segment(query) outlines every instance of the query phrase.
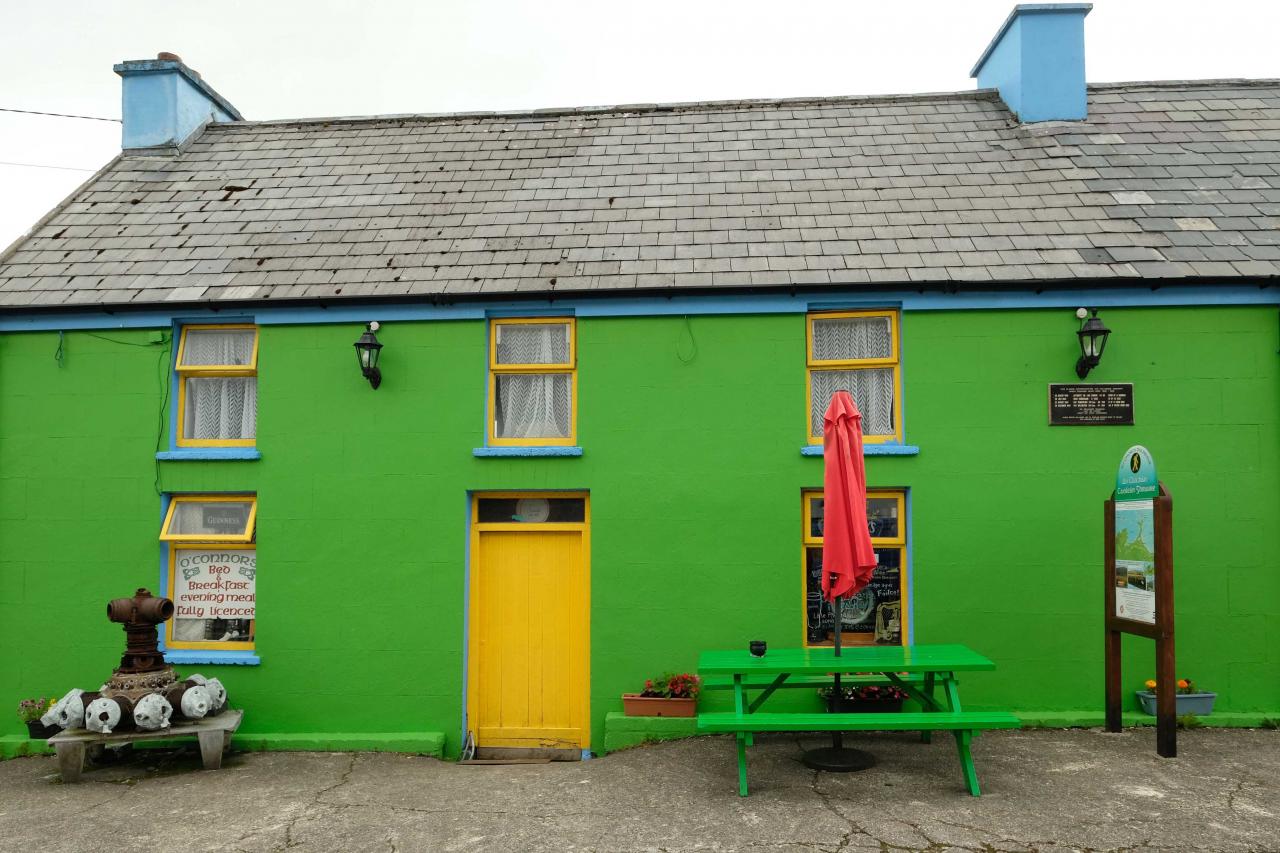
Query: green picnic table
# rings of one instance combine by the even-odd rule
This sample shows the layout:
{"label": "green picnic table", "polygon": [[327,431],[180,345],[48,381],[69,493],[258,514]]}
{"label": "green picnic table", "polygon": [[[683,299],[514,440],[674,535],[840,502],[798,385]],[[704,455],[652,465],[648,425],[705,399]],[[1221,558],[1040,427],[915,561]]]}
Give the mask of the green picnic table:
{"label": "green picnic table", "polygon": [[[746,748],[755,732],[832,731],[921,731],[926,741],[933,730],[953,731],[967,789],[974,796],[981,794],[970,749],[972,738],[982,729],[1019,728],[1021,723],[1014,714],[1002,711],[967,712],[962,709],[957,673],[994,670],[994,662],[961,644],[938,645],[874,646],[846,647],[837,658],[832,648],[770,649],[764,657],[752,657],[748,651],[705,651],[699,656],[698,673],[711,685],[733,689],[734,711],[698,713],[697,731],[711,733],[733,733],[736,739],[740,796],[747,796]],[[820,713],[758,710],[777,690],[794,686],[811,687],[835,673],[856,673],[853,684],[880,683],[898,687],[922,706],[920,712]]]}

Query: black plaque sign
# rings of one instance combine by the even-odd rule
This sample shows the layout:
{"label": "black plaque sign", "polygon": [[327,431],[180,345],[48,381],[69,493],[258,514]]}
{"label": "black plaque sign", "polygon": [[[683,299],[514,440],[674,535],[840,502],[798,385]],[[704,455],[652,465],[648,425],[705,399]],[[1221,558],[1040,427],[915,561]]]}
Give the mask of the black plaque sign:
{"label": "black plaque sign", "polygon": [[1085,426],[1134,425],[1133,402],[1133,387],[1132,383],[1108,384],[1072,384],[1049,384],[1049,426]]}

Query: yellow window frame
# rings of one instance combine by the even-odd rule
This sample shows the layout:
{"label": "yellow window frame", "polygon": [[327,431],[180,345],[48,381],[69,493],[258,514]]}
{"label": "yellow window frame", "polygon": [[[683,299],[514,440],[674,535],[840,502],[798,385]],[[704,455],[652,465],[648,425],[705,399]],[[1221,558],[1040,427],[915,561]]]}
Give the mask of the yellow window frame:
{"label": "yellow window frame", "polygon": [[[491,446],[576,446],[578,383],[576,359],[576,317],[523,317],[519,318],[493,318],[489,325],[489,376],[487,396],[486,427],[487,443]],[[496,435],[496,388],[499,376],[512,374],[566,375],[570,376],[570,428],[568,437],[501,438]],[[497,339],[499,327],[510,325],[535,325],[566,324],[568,328],[568,361],[561,363],[533,364],[500,364],[497,360]]]}
{"label": "yellow window frame", "polygon": [[[256,437],[244,439],[190,439],[184,434],[186,389],[186,382],[189,377],[257,377],[257,370],[260,335],[257,325],[251,324],[190,324],[182,327],[175,362],[175,370],[178,376],[176,444],[181,447],[252,447],[256,445]],[[254,339],[251,359],[249,365],[210,365],[182,366],[188,332],[202,330],[231,331],[254,331]]]}
{"label": "yellow window frame", "polygon": [[[815,370],[843,370],[892,367],[894,391],[893,408],[894,433],[890,435],[864,435],[864,443],[902,443],[903,437],[902,422],[902,391],[899,324],[900,312],[896,310],[865,310],[861,311],[844,311],[814,312],[806,315],[806,354],[805,429],[810,445],[819,445],[823,443],[823,436],[813,434],[810,414],[812,403],[812,376]],[[840,359],[815,359],[813,352],[813,329],[815,321],[822,320],[883,317],[889,319],[891,336],[891,358]]]}
{"label": "yellow window frame", "polygon": [[[900,616],[900,636],[905,646],[908,635],[909,599],[910,587],[906,541],[905,490],[868,490],[867,499],[894,499],[897,505],[898,533],[892,537],[871,537],[873,548],[880,549],[894,548],[900,552],[899,586],[902,605]],[[811,644],[808,640],[806,619],[807,595],[807,549],[823,546],[823,537],[812,535],[812,499],[825,499],[825,492],[821,489],[802,490],[801,597],[802,604],[800,629],[803,647],[827,647],[828,643]]]}
{"label": "yellow window frame", "polygon": [[[222,494],[218,495],[189,495],[172,496],[162,526],[160,540],[169,543],[189,543],[222,544],[251,543],[255,541],[256,526],[257,499],[256,495],[243,494],[239,495]],[[250,503],[250,509],[244,534],[170,534],[169,531],[178,505],[182,503],[219,503],[221,502]]]}
{"label": "yellow window frame", "polygon": [[[250,651],[255,649],[256,641],[182,641],[173,639],[173,629],[176,615],[165,622],[165,645],[167,649],[178,650],[205,650]],[[175,589],[176,562],[179,551],[209,550],[210,546],[219,547],[224,550],[256,551],[256,544],[228,545],[222,544],[225,540],[209,539],[201,543],[177,544],[169,546],[168,571],[168,589],[171,595]],[[256,617],[252,621],[256,623]]]}

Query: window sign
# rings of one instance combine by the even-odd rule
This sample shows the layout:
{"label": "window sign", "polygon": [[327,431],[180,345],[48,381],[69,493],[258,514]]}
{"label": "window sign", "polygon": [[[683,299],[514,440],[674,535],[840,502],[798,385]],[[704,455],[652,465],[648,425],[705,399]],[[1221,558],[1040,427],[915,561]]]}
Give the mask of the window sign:
{"label": "window sign", "polygon": [[252,648],[256,615],[256,548],[211,548],[179,547],[174,549],[171,596],[175,606],[170,638],[180,644],[191,643],[210,644],[210,648]]}
{"label": "window sign", "polygon": [[161,540],[174,542],[217,541],[242,543],[252,541],[257,502],[251,497],[237,496],[176,496],[172,499],[162,529]]}

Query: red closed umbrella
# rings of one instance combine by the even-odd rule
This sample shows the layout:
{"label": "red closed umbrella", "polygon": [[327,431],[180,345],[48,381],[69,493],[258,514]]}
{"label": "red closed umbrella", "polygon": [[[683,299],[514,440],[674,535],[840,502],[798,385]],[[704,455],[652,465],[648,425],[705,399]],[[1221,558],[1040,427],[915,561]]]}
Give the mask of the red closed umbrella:
{"label": "red closed umbrella", "polygon": [[[836,391],[824,416],[824,501],[822,587],[824,597],[834,605],[834,656],[841,656],[842,615],[840,599],[856,594],[869,583],[878,561],[871,543],[866,512],[866,482],[860,414],[848,391]],[[832,746],[810,750],[803,755],[803,762],[814,769],[841,772],[859,771],[875,765],[875,757],[863,751],[843,747],[841,732],[832,732]],[[834,696],[841,697],[841,674],[838,668],[834,675]]]}
{"label": "red closed umbrella", "polygon": [[[824,416],[824,504],[822,582],[824,597],[829,601],[854,595],[869,583],[877,562],[869,534],[866,510],[866,482],[860,414],[848,391],[836,391]],[[839,623],[837,619],[836,649],[839,648]]]}

